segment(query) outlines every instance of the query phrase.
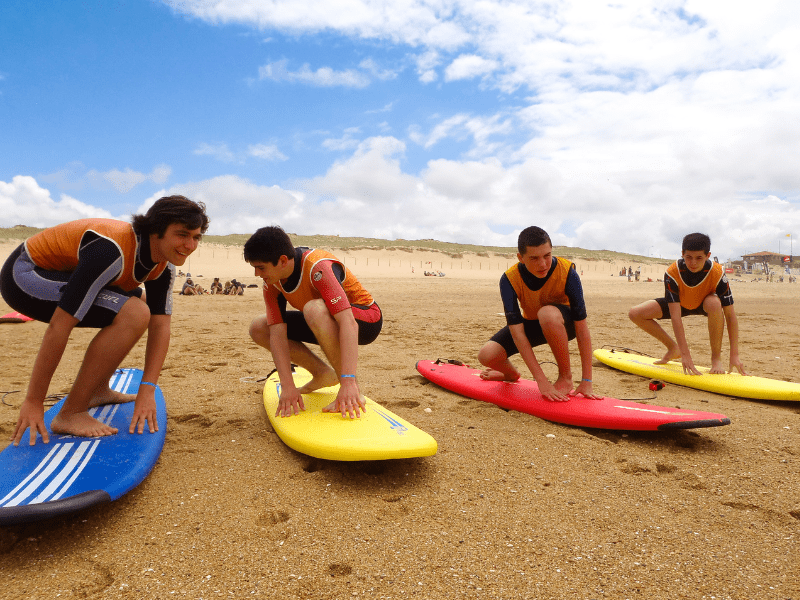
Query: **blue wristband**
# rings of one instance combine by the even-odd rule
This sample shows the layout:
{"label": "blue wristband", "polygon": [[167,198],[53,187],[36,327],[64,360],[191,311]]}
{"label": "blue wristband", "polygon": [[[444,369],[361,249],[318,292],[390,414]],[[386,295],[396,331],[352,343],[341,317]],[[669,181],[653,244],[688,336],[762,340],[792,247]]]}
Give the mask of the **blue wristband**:
{"label": "blue wristband", "polygon": [[341,377],[339,378],[351,378],[355,379],[357,377],[353,374],[343,374],[339,376]]}
{"label": "blue wristband", "polygon": [[593,381],[590,379],[583,378],[582,380],[583,382],[587,382],[591,383]]}
{"label": "blue wristband", "polygon": [[151,382],[145,381],[141,381],[140,383],[140,387],[142,385],[147,385],[156,388],[157,386],[157,384]]}

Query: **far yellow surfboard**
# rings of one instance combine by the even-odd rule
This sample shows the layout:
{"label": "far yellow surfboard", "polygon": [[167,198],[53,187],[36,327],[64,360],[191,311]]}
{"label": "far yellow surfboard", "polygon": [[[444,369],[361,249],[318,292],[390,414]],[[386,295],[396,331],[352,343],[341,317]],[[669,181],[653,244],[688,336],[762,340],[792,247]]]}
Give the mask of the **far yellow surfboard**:
{"label": "far yellow surfboard", "polygon": [[[289,417],[275,417],[280,393],[280,382],[277,371],[267,379],[263,394],[264,404],[270,423],[283,442],[295,450],[316,458],[345,461],[382,460],[431,456],[437,453],[437,443],[433,437],[370,399],[366,398],[366,411],[358,418],[343,418],[340,413],[324,413],[321,409],[335,400],[339,386],[328,387],[303,395],[305,410]],[[295,367],[294,380],[297,387],[301,386],[312,378],[310,373],[301,367]]]}
{"label": "far yellow surfboard", "polygon": [[684,374],[681,361],[672,361],[663,365],[652,364],[658,359],[624,351],[598,349],[592,354],[601,362],[616,369],[644,377],[659,379],[666,382],[720,394],[752,399],[791,401],[800,401],[800,384],[755,376],[743,376],[738,373],[718,374],[709,374],[710,369],[706,367],[696,367],[704,374],[699,376]]}

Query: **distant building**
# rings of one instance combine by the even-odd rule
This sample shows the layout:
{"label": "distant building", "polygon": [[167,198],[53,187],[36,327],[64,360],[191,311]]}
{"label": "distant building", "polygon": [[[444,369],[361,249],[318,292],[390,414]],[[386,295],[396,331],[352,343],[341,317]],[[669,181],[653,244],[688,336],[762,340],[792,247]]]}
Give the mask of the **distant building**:
{"label": "distant building", "polygon": [[783,258],[789,254],[782,254],[766,251],[761,251],[742,256],[742,259],[749,264],[762,264],[764,263],[777,265],[778,264],[783,264]]}

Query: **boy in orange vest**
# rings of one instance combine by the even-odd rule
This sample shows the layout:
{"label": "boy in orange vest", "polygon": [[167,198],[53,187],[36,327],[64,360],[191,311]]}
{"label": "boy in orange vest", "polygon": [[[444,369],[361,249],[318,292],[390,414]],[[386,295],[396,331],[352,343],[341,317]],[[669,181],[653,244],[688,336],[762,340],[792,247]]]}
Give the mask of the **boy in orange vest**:
{"label": "boy in orange vest", "polygon": [[[5,301],[13,308],[48,325],[35,361],[27,391],[12,438],[14,445],[18,445],[26,430],[30,429],[30,445],[34,445],[38,431],[46,444],[50,437],[44,423],[44,403],[52,377],[64,353],[73,327],[84,327],[100,329],[89,345],[66,402],[50,424],[53,432],[84,437],[109,436],[118,431],[89,415],[89,408],[102,404],[136,400],[130,431],[142,433],[146,422],[151,433],[157,430],[155,388],[169,345],[175,266],[182,266],[197,246],[208,225],[205,207],[182,196],[161,197],[144,215],[135,215],[132,223],[110,219],[90,218],[69,222],[46,229],[25,241],[7,259],[0,273],[0,290]],[[111,390],[108,385],[111,376],[146,330],[148,335],[142,382],[137,395],[127,395]]]}
{"label": "boy in orange vest", "polygon": [[[682,317],[689,315],[702,315],[708,317],[708,327],[711,350],[711,374],[726,374],[721,357],[721,351],[724,323],[727,323],[730,346],[730,372],[735,368],[742,374],[746,374],[739,356],[738,339],[738,321],[734,310],[732,293],[722,265],[710,260],[710,238],[706,234],[693,233],[685,236],[682,243],[682,258],[668,267],[664,277],[665,297],[647,301],[630,309],[629,316],[634,323],[665,345],[668,351],[656,364],[664,364],[672,360],[680,359],[685,373],[697,375],[702,374],[694,365],[685,335]],[[675,341],[656,320],[671,318]]]}
{"label": "boy in orange vest", "polygon": [[[523,229],[518,238],[518,262],[501,276],[500,287],[507,325],[491,338],[479,351],[478,359],[486,368],[481,374],[482,379],[513,382],[520,378],[520,374],[508,358],[518,352],[533,376],[544,398],[553,401],[567,401],[570,395],[580,394],[587,398],[598,398],[592,392],[592,347],[581,283],[574,264],[567,260],[553,256],[551,239],[543,229],[534,226]],[[533,352],[533,347],[547,343],[551,347],[560,374],[553,384],[547,379]],[[573,388],[568,342],[576,337],[582,366],[582,379],[577,388]]]}
{"label": "boy in orange vest", "polygon": [[[266,314],[254,319],[250,327],[251,339],[272,353],[281,384],[277,416],[287,417],[305,410],[302,394],[340,383],[336,400],[322,410],[328,412],[340,412],[342,416],[359,417],[366,406],[356,378],[358,346],[368,344],[376,339],[382,327],[382,314],[378,305],[345,265],[328,251],[293,246],[290,238],[279,226],[260,228],[244,245],[244,258],[262,279]],[[296,388],[291,371],[292,361],[308,370],[313,378],[300,388]],[[319,345],[330,363],[323,361],[306,344]],[[295,310],[287,311],[287,301]]]}

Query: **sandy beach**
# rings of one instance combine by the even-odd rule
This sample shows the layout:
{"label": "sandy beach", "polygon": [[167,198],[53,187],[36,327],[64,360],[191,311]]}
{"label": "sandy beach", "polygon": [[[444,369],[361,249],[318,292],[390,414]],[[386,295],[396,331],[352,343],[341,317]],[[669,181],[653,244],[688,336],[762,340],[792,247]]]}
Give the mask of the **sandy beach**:
{"label": "sandy beach", "polygon": [[[274,368],[271,357],[248,339],[248,324],[264,308],[259,289],[248,288],[243,296],[175,296],[171,349],[159,381],[168,403],[167,439],[161,458],[149,478],[120,500],[61,519],[0,529],[0,598],[161,598],[448,599],[452,598],[609,599],[800,599],[800,403],[743,400],[668,385],[649,403],[725,413],[733,423],[724,427],[670,432],[632,433],[567,427],[457,396],[425,381],[415,370],[416,360],[446,357],[476,365],[478,349],[504,322],[497,281],[514,257],[468,255],[458,258],[435,252],[361,250],[338,253],[383,307],[385,323],[377,342],[360,349],[358,375],[365,394],[436,437],[440,449],[435,456],[422,459],[360,463],[322,461],[291,451],[272,431],[261,404],[262,379]],[[732,282],[743,361],[750,374],[800,382],[800,285],[786,283]],[[617,274],[624,264],[579,260],[594,348],[615,344],[660,357],[662,348],[627,319],[630,306],[663,294],[663,265],[642,265],[642,282],[631,282]],[[2,325],[1,392],[14,391],[0,408],[0,448],[8,443],[45,324]],[[183,269],[205,286],[214,277],[258,283],[238,248],[203,244]],[[648,380],[594,364],[594,391],[627,400],[651,397]],[[67,393],[93,331],[76,330],[49,392]],[[705,319],[686,319],[688,337],[696,364],[710,364]],[[145,347],[142,339],[122,365],[141,368]],[[574,377],[581,377],[576,345],[572,341]],[[538,348],[539,361],[553,360],[548,349]],[[14,245],[2,244],[0,257],[3,261]],[[425,277],[425,270],[443,271],[445,277]],[[0,300],[0,315],[10,309]]]}

